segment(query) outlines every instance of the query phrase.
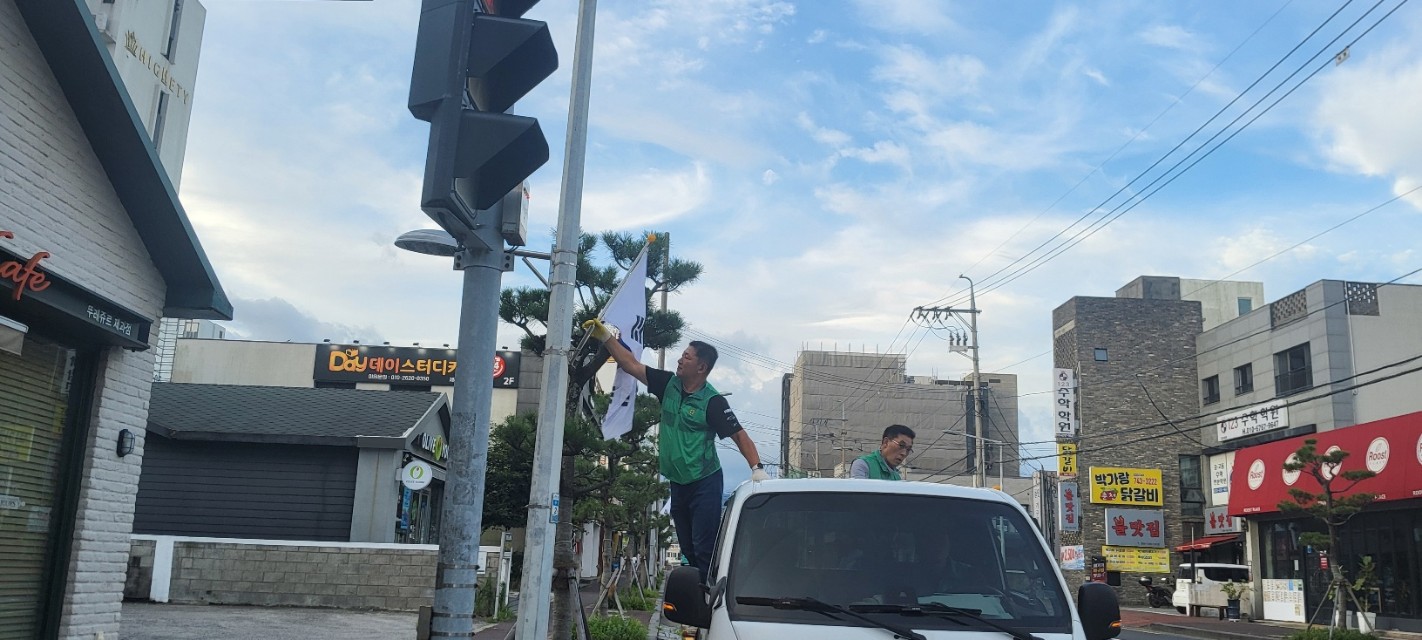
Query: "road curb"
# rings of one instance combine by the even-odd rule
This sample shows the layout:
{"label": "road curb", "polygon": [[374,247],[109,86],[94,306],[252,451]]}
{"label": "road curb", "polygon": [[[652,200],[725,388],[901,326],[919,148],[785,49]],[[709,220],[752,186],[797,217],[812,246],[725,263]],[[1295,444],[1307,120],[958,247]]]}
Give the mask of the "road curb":
{"label": "road curb", "polygon": [[648,622],[648,631],[647,640],[658,640],[658,630],[660,627],[660,613],[662,609],[663,600],[660,596],[656,602],[650,618]]}

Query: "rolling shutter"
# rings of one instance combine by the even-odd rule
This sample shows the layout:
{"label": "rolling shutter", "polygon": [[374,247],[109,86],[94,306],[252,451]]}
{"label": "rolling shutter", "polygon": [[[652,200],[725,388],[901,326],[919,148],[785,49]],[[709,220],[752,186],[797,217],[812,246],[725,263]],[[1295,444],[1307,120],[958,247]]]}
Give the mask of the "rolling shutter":
{"label": "rolling shutter", "polygon": [[48,564],[54,548],[54,514],[61,471],[61,452],[69,407],[69,394],[76,352],[32,335],[25,339],[21,357],[0,351],[0,640],[37,638],[54,572]]}

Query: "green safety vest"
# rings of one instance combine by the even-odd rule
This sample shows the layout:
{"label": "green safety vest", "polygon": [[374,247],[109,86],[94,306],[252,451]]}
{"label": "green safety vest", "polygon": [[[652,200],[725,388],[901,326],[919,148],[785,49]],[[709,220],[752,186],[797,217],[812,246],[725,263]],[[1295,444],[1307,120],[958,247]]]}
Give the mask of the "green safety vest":
{"label": "green safety vest", "polygon": [[707,421],[707,407],[710,400],[720,394],[707,382],[696,392],[683,397],[681,381],[677,376],[672,376],[662,396],[662,416],[659,434],[659,469],[661,474],[676,484],[690,484],[713,474],[721,468],[714,444],[715,434]]}
{"label": "green safety vest", "polygon": [[882,455],[880,451],[876,450],[873,453],[858,457],[858,460],[864,460],[868,468],[868,477],[871,479],[886,480],[902,480],[898,471],[889,465]]}

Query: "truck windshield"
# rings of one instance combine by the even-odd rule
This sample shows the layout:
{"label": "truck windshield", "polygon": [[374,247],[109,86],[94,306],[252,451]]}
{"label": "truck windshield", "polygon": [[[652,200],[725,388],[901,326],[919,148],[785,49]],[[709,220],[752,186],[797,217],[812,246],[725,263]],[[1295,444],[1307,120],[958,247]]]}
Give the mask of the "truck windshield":
{"label": "truck windshield", "polygon": [[[1022,631],[1071,632],[1071,616],[1053,565],[1027,521],[1017,510],[997,502],[937,496],[828,492],[763,493],[748,498],[742,508],[730,552],[726,603],[731,619],[804,624],[862,626],[867,623],[847,616],[828,616],[811,611],[752,604],[770,599],[810,598],[923,629],[963,629],[965,624],[991,627],[964,617],[925,616],[919,611],[938,605],[962,609]],[[863,605],[909,605],[905,607],[876,607]]]}

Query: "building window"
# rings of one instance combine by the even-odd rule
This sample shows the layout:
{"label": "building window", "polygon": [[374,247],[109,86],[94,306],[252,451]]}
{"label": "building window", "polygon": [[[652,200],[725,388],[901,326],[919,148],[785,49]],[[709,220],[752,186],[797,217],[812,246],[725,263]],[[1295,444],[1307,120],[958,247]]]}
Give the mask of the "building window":
{"label": "building window", "polygon": [[1095,361],[1102,362],[1108,361],[1108,352],[1107,348],[1094,348],[1094,357]]}
{"label": "building window", "polygon": [[166,120],[169,110],[171,94],[160,90],[153,123],[153,127],[152,138],[155,149],[162,149]]}
{"label": "building window", "polygon": [[1237,298],[1238,314],[1241,316],[1248,314],[1253,310],[1252,298],[1246,297]]}
{"label": "building window", "polygon": [[1181,516],[1203,516],[1205,499],[1203,488],[1202,465],[1200,456],[1195,455],[1179,455],[1181,510]]}
{"label": "building window", "polygon": [[172,13],[170,19],[169,36],[162,55],[172,63],[179,34],[179,28],[181,23],[184,0],[174,0]]}
{"label": "building window", "polygon": [[1313,384],[1311,373],[1311,362],[1308,342],[1282,352],[1276,353],[1274,357],[1275,373],[1276,397],[1281,397],[1311,388]]}
{"label": "building window", "polygon": [[1252,363],[1240,366],[1234,369],[1234,385],[1235,395],[1241,395],[1253,391],[1253,386]]}
{"label": "building window", "polygon": [[1202,380],[1202,386],[1203,404],[1208,405],[1216,403],[1220,401],[1220,397],[1219,376],[1215,375]]}

